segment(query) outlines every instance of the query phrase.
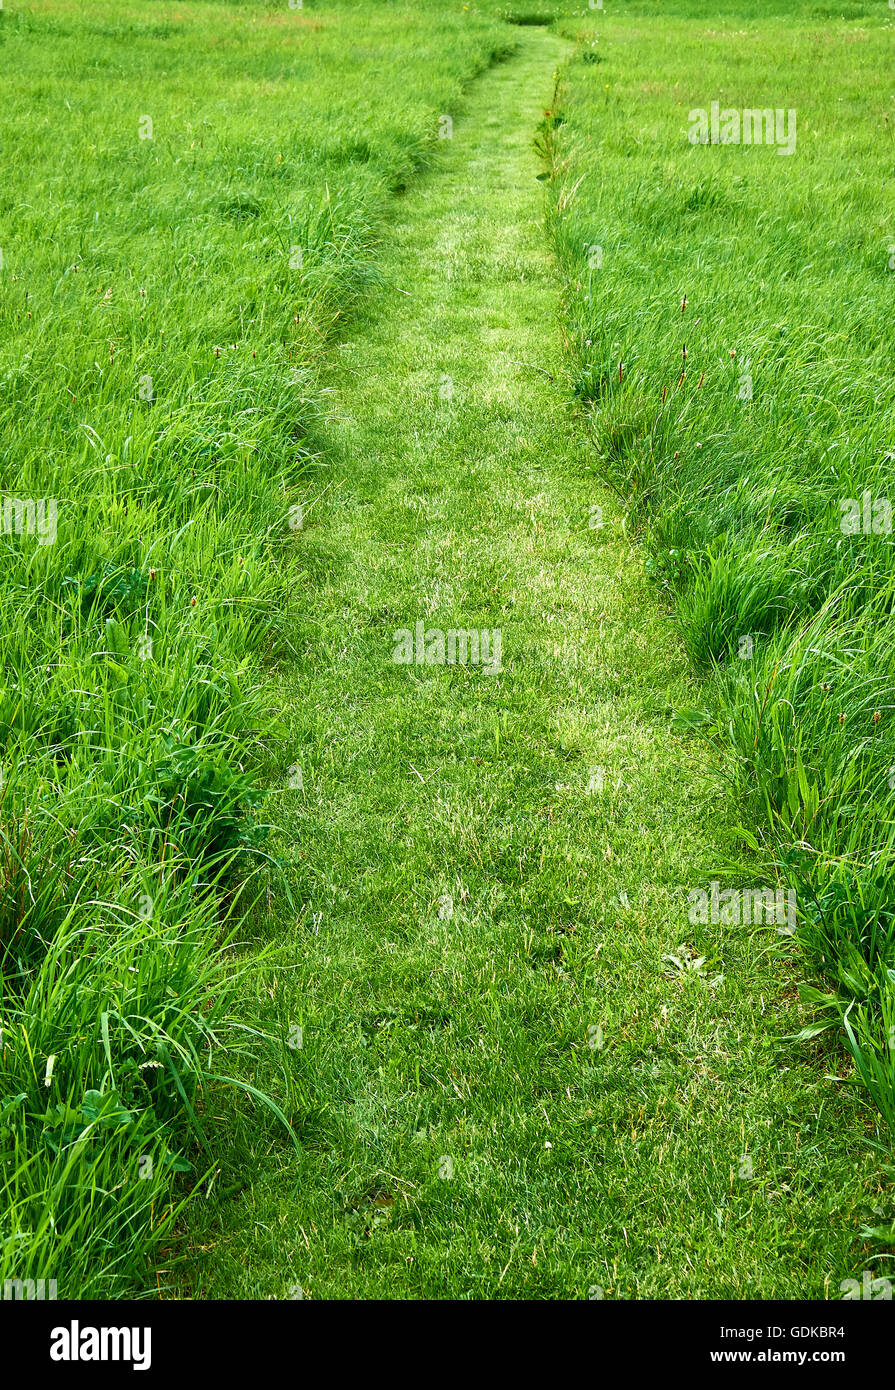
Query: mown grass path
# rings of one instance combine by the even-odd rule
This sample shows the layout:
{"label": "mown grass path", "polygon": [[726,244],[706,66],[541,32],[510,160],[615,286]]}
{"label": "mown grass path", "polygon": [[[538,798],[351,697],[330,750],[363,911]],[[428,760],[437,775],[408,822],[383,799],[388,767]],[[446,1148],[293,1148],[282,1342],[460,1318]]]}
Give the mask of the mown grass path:
{"label": "mown grass path", "polygon": [[[606,496],[599,491],[561,382],[557,282],[546,243],[534,135],[566,47],[545,31],[519,31],[519,54],[476,83],[434,170],[400,201],[383,260],[385,287],[331,368],[330,475],[299,539],[305,641],[282,692],[305,788],[282,799],[303,908],[299,923],[279,923],[278,967],[264,974],[285,1027],[303,1029],[292,1059],[300,1090],[301,1163],[259,1111],[252,1129],[232,1135],[218,1202],[209,1201],[193,1235],[195,1293],[248,1297],[410,1297],[822,1297],[862,1263],[852,1234],[876,1191],[861,1109],[803,1051],[776,1041],[799,1021],[775,929],[689,925],[686,890],[706,884],[725,855],[724,825],[733,814],[701,749],[670,732],[670,709],[692,700],[682,649]],[[425,628],[501,630],[502,670],[394,663],[395,631]]]}

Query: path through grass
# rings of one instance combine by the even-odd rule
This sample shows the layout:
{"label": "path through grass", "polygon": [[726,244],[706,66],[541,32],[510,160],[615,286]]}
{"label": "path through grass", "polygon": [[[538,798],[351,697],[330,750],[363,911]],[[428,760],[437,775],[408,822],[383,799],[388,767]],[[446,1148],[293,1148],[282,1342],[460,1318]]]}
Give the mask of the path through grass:
{"label": "path through grass", "polygon": [[486,16],[459,17],[432,0],[406,7],[344,0],[307,11],[278,3],[189,0],[19,0],[0,8],[4,178],[0,192],[0,1081],[0,1281],[53,1280],[62,1299],[156,1291],[155,1264],[177,1202],[214,1161],[192,1102],[215,1114],[223,1090],[217,1059],[259,1046],[249,1018],[230,1013],[235,978],[225,938],[254,897],[265,866],[259,764],[277,735],[258,666],[289,646],[291,520],[309,484],[308,420],[317,411],[316,362],[375,272],[375,247],[384,212],[433,147],[440,114],[507,41],[506,28]]}
{"label": "path through grass", "polygon": [[[276,955],[255,976],[258,1000],[278,1020],[295,1083],[292,1111],[304,1154],[299,1161],[261,1108],[221,1119],[222,1169],[189,1229],[189,1292],[202,1297],[767,1297],[838,1297],[839,1282],[866,1264],[854,1233],[880,1200],[878,1169],[865,1144],[874,1123],[861,1101],[783,1037],[800,1023],[777,930],[689,924],[686,894],[731,864],[730,808],[715,768],[672,731],[671,710],[694,702],[685,656],[606,495],[599,490],[561,379],[557,278],[548,254],[533,138],[566,48],[544,29],[519,29],[519,54],[478,81],[433,173],[400,201],[383,267],[385,287],[330,369],[331,413],[324,442],[332,476],[320,479],[297,541],[305,618],[298,662],[282,676],[294,790],[283,794],[281,819],[300,917],[270,920]],[[394,662],[398,631],[500,630],[502,668]],[[757,866],[733,863],[742,883],[761,883]]]}

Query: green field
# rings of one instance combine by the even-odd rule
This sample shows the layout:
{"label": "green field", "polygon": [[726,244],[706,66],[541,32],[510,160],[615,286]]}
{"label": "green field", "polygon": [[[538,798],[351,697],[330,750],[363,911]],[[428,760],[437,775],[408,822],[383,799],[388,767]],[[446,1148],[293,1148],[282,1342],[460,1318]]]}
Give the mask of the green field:
{"label": "green field", "polygon": [[[1,12],[0,371],[4,564],[0,570],[0,1279],[57,1279],[61,1298],[841,1299],[844,1280],[892,1270],[895,1025],[893,534],[887,494],[895,450],[894,13],[884,3],[774,4],[606,0],[588,5],[324,0],[8,0]],[[751,142],[744,110],[783,114]]]}
{"label": "green field", "polygon": [[[895,457],[895,197],[895,97],[890,66],[895,17],[886,7],[782,7],[757,22],[733,7],[712,27],[681,17],[656,25],[649,6],[633,5],[592,33],[567,71],[561,128],[551,133],[552,222],[565,277],[573,389],[588,416],[603,475],[624,502],[630,522],[647,543],[649,570],[671,595],[694,667],[710,676],[697,719],[717,741],[733,746],[736,799],[798,897],[800,939],[826,983],[813,999],[817,1027],[842,1028],[861,1077],[891,1130],[895,1125],[895,898],[892,885],[895,838],[895,649],[891,613],[895,589],[895,546],[890,491]],[[729,112],[774,108],[776,147],[739,144],[733,117],[709,145],[689,141],[713,100]]]}

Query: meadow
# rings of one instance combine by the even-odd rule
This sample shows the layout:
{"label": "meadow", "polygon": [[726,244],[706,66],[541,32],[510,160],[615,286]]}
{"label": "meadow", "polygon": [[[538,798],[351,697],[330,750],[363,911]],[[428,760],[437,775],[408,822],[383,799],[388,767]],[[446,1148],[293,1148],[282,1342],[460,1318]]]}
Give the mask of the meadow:
{"label": "meadow", "polygon": [[[574,391],[590,421],[602,473],[623,501],[631,527],[647,547],[650,572],[672,599],[693,664],[706,677],[702,701],[680,717],[737,754],[730,773],[746,839],[772,857],[800,903],[798,936],[823,984],[804,988],[815,1009],[806,1037],[831,1028],[841,1037],[890,1131],[895,1125],[895,728],[892,606],[895,590],[891,497],[895,443],[891,365],[895,343],[895,146],[891,59],[895,15],[885,5],[732,5],[662,7],[633,3],[608,8],[582,42],[561,89],[562,124],[550,129],[554,235],[566,278],[566,317]],[[793,148],[780,147],[777,114],[774,145],[749,144],[721,115],[749,109],[792,114]],[[707,119],[713,102],[719,109],[713,136]]]}
{"label": "meadow", "polygon": [[200,1177],[211,1164],[208,1136],[193,1102],[204,1084],[207,1108],[256,1034],[234,1011],[233,931],[254,900],[265,854],[267,770],[259,774],[277,727],[258,669],[290,650],[294,606],[288,565],[314,460],[308,433],[317,408],[314,364],[375,273],[374,246],[384,207],[423,161],[462,84],[491,59],[497,27],[485,17],[459,28],[434,7],[344,6],[323,18],[279,4],[36,3],[0,13],[6,179],[0,197],[0,418],[3,436],[2,635],[2,863],[0,909],[2,1066],[0,1278],[57,1277],[61,1296],[97,1297],[145,1286],[177,1205],[178,1174]]}
{"label": "meadow", "polygon": [[[895,1114],[893,547],[887,488],[892,469],[895,97],[888,90],[895,17],[883,3],[793,4],[632,0],[589,5],[303,0],[7,0],[0,14],[4,122],[0,139],[0,493],[0,1279],[57,1279],[59,1297],[836,1298],[842,1278],[886,1272],[893,1226],[888,1157]],[[796,892],[796,936],[724,920],[694,930],[687,890],[714,879]],[[503,632],[503,668],[395,665],[392,636],[426,618],[440,631]],[[691,111],[721,107],[796,110],[794,151],[690,142]]]}

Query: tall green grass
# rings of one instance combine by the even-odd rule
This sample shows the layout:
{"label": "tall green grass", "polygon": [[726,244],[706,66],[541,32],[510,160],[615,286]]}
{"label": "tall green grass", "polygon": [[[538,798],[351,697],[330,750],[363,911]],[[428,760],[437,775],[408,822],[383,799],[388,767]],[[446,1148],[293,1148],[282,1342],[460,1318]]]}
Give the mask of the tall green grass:
{"label": "tall green grass", "polygon": [[[441,13],[439,6],[285,4],[33,0],[0,13],[5,181],[0,189],[0,492],[24,503],[0,537],[0,1225],[0,1279],[56,1278],[59,1297],[118,1295],[162,1288],[159,1266],[178,1210],[214,1163],[213,1109],[258,1048],[285,1053],[235,1010],[237,936],[273,862],[265,846],[265,796],[288,769],[262,667],[289,655],[298,637],[290,584],[302,511],[320,468],[310,439],[319,409],[315,364],[375,275],[375,241],[390,199],[421,162],[466,81],[503,43],[490,19]],[[28,504],[56,502],[56,540],[29,527]],[[292,1143],[286,1111],[268,1100],[268,1120]]]}
{"label": "tall green grass", "polygon": [[[692,658],[706,677],[712,729],[734,749],[737,789],[756,848],[769,849],[799,897],[799,938],[827,984],[809,992],[818,1007],[818,1027],[838,1025],[869,1095],[895,1129],[895,643],[891,618],[895,587],[895,540],[876,501],[894,501],[895,219],[895,95],[890,71],[895,15],[883,5],[724,4],[709,19],[698,5],[619,2],[569,29],[580,41],[544,130],[556,244],[564,271],[572,388],[591,424],[600,469],[628,506],[630,521],[646,542],[651,572],[673,597]],[[689,113],[716,100],[725,108],[796,108],[798,145],[790,157],[767,147],[689,143]],[[866,496],[871,501],[870,526],[849,527],[849,515]]]}

